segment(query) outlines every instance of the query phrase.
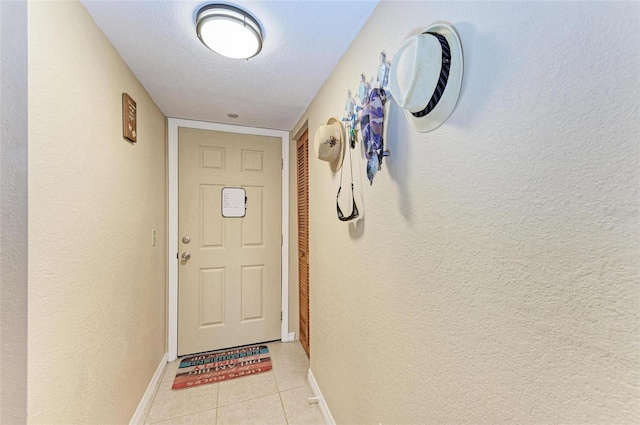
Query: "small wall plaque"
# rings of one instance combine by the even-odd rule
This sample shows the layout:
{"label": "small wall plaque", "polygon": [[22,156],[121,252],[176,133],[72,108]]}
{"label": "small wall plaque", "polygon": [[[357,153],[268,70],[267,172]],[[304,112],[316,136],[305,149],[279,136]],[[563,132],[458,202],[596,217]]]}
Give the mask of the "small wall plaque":
{"label": "small wall plaque", "polygon": [[244,217],[246,214],[246,191],[242,188],[226,187],[222,189],[222,217]]}
{"label": "small wall plaque", "polygon": [[122,93],[123,111],[123,137],[128,140],[135,143],[137,140],[137,111],[136,102],[126,93]]}

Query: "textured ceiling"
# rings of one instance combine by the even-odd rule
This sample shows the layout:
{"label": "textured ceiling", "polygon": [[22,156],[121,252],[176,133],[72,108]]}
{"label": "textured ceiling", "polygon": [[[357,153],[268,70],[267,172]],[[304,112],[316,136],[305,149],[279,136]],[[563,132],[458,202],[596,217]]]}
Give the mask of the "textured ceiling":
{"label": "textured ceiling", "polygon": [[[232,3],[253,14],[261,24],[264,32],[264,44],[262,52],[249,60],[233,60],[222,57],[206,48],[197,38],[195,32],[195,16],[200,7],[207,3],[190,1],[110,1],[82,0],[84,5],[124,60],[142,83],[166,116],[284,130],[292,129],[377,4],[377,1],[240,1]],[[230,113],[239,114],[236,120],[226,116]]]}

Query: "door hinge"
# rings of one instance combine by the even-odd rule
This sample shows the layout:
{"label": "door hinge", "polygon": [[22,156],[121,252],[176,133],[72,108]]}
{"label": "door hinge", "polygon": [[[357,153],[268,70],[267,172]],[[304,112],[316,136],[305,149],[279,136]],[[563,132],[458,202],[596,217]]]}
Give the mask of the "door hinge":
{"label": "door hinge", "polygon": [[282,322],[283,318],[283,313],[281,310],[281,317],[280,319]]}
{"label": "door hinge", "polygon": [[281,246],[283,246],[283,235],[281,235]]}
{"label": "door hinge", "polygon": [[281,169],[283,170],[284,159],[282,157],[281,160]]}

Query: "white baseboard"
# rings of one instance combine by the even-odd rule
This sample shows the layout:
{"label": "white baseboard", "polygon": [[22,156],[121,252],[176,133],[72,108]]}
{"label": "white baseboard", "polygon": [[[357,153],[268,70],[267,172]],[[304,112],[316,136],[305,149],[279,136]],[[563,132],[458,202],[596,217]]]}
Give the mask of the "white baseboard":
{"label": "white baseboard", "polygon": [[336,425],[336,423],[332,416],[327,404],[319,388],[311,369],[308,369],[308,381],[315,396],[318,397],[318,403],[321,410],[323,416],[327,425]]}
{"label": "white baseboard", "polygon": [[143,416],[147,406],[152,400],[152,398],[160,382],[168,360],[168,354],[165,353],[156,370],[140,402],[130,422],[130,425],[138,425],[143,423],[146,418]]}
{"label": "white baseboard", "polygon": [[288,335],[288,341],[291,342],[295,340],[295,332],[289,332]]}

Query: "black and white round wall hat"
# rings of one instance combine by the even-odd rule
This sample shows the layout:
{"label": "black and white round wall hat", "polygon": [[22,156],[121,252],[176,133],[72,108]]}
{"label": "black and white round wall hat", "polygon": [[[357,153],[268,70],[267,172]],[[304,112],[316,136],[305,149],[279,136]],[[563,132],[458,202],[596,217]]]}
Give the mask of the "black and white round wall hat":
{"label": "black and white round wall hat", "polygon": [[444,22],[438,22],[431,25],[420,34],[411,37],[404,41],[393,59],[389,77],[390,92],[397,104],[405,110],[405,114],[411,126],[420,133],[434,130],[444,123],[454,110],[459,95],[463,72],[463,55],[461,43],[458,34],[451,24]]}

